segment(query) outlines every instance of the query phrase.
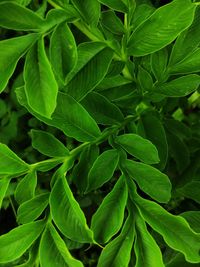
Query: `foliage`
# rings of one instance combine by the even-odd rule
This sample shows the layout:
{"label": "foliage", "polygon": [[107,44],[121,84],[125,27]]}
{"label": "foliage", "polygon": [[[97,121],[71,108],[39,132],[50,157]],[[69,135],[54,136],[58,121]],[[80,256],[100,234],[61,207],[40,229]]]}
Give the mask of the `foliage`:
{"label": "foliage", "polygon": [[200,175],[200,99],[199,95],[200,77],[200,6],[197,1],[185,0],[174,0],[166,4],[162,1],[138,0],[11,0],[0,2],[0,93],[0,205],[1,211],[0,266],[43,267],[79,267],[83,266],[114,267],[148,267],[199,266],[200,262]]}

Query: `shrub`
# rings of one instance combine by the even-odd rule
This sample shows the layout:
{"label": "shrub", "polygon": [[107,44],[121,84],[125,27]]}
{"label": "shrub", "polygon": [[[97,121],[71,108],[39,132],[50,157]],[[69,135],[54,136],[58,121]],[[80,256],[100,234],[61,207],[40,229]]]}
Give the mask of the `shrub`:
{"label": "shrub", "polygon": [[199,25],[200,9],[199,3],[195,3],[188,0],[174,0],[167,4],[155,0],[154,4],[147,0],[49,0],[45,1],[13,0],[0,2],[0,91],[2,92],[0,102],[0,199],[1,213],[0,266],[80,267],[84,266],[113,267],[148,267],[199,266],[200,262],[200,181],[199,177],[200,147],[199,93],[200,77],[200,29]]}

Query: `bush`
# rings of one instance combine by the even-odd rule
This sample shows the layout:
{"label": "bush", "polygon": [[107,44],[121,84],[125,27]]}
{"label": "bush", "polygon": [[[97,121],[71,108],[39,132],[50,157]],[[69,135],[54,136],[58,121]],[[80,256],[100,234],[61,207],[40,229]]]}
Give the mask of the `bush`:
{"label": "bush", "polygon": [[55,267],[79,267],[83,266],[114,267],[147,267],[200,266],[200,176],[200,103],[199,99],[200,71],[200,5],[189,0],[157,1],[153,3],[147,0],[51,0],[45,1],[13,0],[0,2],[0,92],[2,92],[0,102],[0,203],[1,209],[0,266]]}

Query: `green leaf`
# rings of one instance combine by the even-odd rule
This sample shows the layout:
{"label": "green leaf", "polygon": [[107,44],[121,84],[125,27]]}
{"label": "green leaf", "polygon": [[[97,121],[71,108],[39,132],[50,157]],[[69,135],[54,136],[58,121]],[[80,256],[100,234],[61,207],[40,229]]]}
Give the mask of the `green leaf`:
{"label": "green leaf", "polygon": [[21,105],[25,106],[31,114],[32,113],[37,118],[42,121],[49,125],[53,126],[63,131],[66,135],[74,138],[82,142],[93,141],[100,136],[100,131],[96,123],[88,113],[75,99],[68,95],[62,93],[58,93],[57,106],[55,111],[51,119],[46,118],[37,113],[28,105],[26,97],[23,87],[16,89],[18,99]]}
{"label": "green leaf", "polygon": [[41,38],[36,45],[31,48],[26,57],[24,73],[25,86],[25,90],[27,97],[28,102],[32,109],[36,112],[40,114],[45,117],[50,118],[56,107],[56,103],[58,90],[58,86],[55,79],[53,72],[45,51],[44,40],[45,39]]}
{"label": "green leaf", "polygon": [[56,267],[54,266],[63,267],[83,267],[83,264],[79,261],[74,258],[73,258],[65,244],[65,243],[56,230],[53,225],[54,224],[48,223],[44,232],[41,239],[39,250],[39,254],[41,267]]}
{"label": "green leaf", "polygon": [[195,264],[187,262],[182,254],[178,253],[172,258],[173,259],[164,266],[169,267],[175,267],[179,266],[184,267],[199,267],[199,263]]}
{"label": "green leaf", "polygon": [[86,189],[88,180],[88,174],[94,162],[98,156],[99,154],[99,147],[96,145],[92,145],[85,148],[80,155],[79,161],[77,165],[73,168],[71,178],[72,176],[72,181],[74,182],[76,186],[80,191],[82,193],[84,193]]}
{"label": "green leaf", "polygon": [[122,231],[119,236],[115,238],[115,239],[108,243],[102,251],[101,255],[100,255],[97,267],[128,267],[131,256],[131,252],[133,244],[134,238],[134,230],[133,219],[131,215],[129,215],[123,227]]}
{"label": "green leaf", "polygon": [[158,81],[162,81],[166,79],[166,74],[165,74],[168,61],[168,52],[166,48],[164,48],[152,54],[151,55],[151,68],[153,73],[157,80]]}
{"label": "green leaf", "polygon": [[127,7],[122,0],[99,0],[99,2],[117,11],[125,13],[128,11],[127,8]]}
{"label": "green leaf", "polygon": [[70,239],[77,241],[81,243],[89,243],[93,242],[93,235],[92,231],[88,228],[84,214],[80,207],[78,203],[75,199],[66,180],[64,175],[61,177],[59,177],[52,189],[50,197],[50,205],[52,217],[56,225],[63,234]]}
{"label": "green leaf", "polygon": [[108,30],[114,34],[122,35],[125,31],[124,26],[122,23],[122,22],[119,17],[118,18],[114,11],[110,10],[108,10],[101,13],[101,22],[104,27]]}
{"label": "green leaf", "polygon": [[184,141],[179,138],[179,135],[176,135],[167,131],[166,130],[167,135],[167,139],[169,146],[169,150],[171,157],[175,160],[178,172],[181,173],[187,168],[190,162],[190,156],[188,148],[184,142]]}
{"label": "green leaf", "polygon": [[133,178],[137,183],[141,190],[142,190],[151,197],[157,201],[162,203],[166,203],[170,200],[171,194],[171,184],[169,179],[168,176],[160,172],[159,170],[148,165],[130,160],[125,160],[124,165],[127,171],[131,178]]}
{"label": "green leaf", "polygon": [[200,261],[199,249],[200,241],[200,234],[195,233],[190,227],[186,220],[182,216],[173,215],[168,212],[158,204],[154,202],[147,200],[135,195],[134,197],[134,203],[136,203],[140,210],[142,214],[142,216],[149,225],[157,232],[162,235],[164,239],[168,246],[184,254],[186,260],[192,263],[199,263]]}
{"label": "green leaf", "polygon": [[147,164],[152,164],[157,163],[159,162],[159,158],[157,149],[156,148],[149,140],[145,139],[140,136],[136,134],[130,134],[124,134],[116,137],[115,141],[123,147],[128,153]]}
{"label": "green leaf", "polygon": [[0,143],[0,176],[3,175],[17,175],[22,174],[29,171],[29,165],[22,160],[13,152],[5,145]]}
{"label": "green leaf", "polygon": [[107,150],[101,154],[100,155],[95,161],[88,175],[88,185],[86,191],[87,193],[100,187],[105,183],[109,181],[113,176],[115,170],[118,164],[119,159],[119,155],[117,150],[115,149],[110,149],[112,150]]}
{"label": "green leaf", "polygon": [[4,197],[5,197],[6,193],[10,183],[10,179],[6,177],[0,180],[0,210],[1,210],[2,205]]}
{"label": "green leaf", "polygon": [[37,219],[48,205],[49,197],[49,193],[42,193],[27,201],[22,203],[20,206],[17,211],[17,221],[22,224],[25,224],[33,221]]}
{"label": "green leaf", "polygon": [[35,171],[27,173],[27,174],[22,180],[18,182],[15,192],[15,198],[18,203],[18,204],[22,204],[23,202],[27,201],[32,198],[33,198],[35,194],[35,190],[37,185],[37,175],[36,171]]}
{"label": "green leaf", "polygon": [[90,114],[95,120],[97,123],[105,125],[110,125],[122,123],[124,119],[124,117],[122,113],[118,107],[112,103],[106,98],[100,94],[96,92],[91,92],[80,102],[83,106]]}
{"label": "green leaf", "polygon": [[165,119],[165,127],[166,127],[168,131],[177,136],[182,140],[187,139],[192,137],[191,129],[183,122],[173,119]]}
{"label": "green leaf", "polygon": [[153,86],[153,80],[150,74],[150,73],[140,66],[139,65],[137,78],[139,83],[139,84],[141,88],[144,92],[147,91],[151,91]]}
{"label": "green leaf", "polygon": [[81,44],[78,48],[78,59],[77,63],[75,67],[72,71],[67,77],[66,83],[68,83],[64,89],[67,93],[73,97],[78,101],[82,100],[86,95],[90,92],[102,81],[105,76],[107,72],[113,56],[113,51],[102,43],[98,42],[92,42],[86,43]]}
{"label": "green leaf", "polygon": [[155,9],[156,8],[152,5],[148,3],[141,3],[141,2],[137,4],[135,8],[131,23],[133,29],[136,29],[139,25],[143,23],[154,13]]}
{"label": "green leaf", "polygon": [[72,0],[72,2],[75,7],[80,14],[81,16],[87,24],[93,26],[97,26],[99,20],[100,14],[100,5],[98,1],[96,0]]}
{"label": "green leaf", "polygon": [[94,237],[97,242],[101,243],[105,243],[109,241],[120,229],[122,225],[124,217],[124,213],[126,205],[128,193],[127,191],[127,187],[123,176],[119,178],[111,192],[104,198],[101,204],[95,213],[92,218],[91,224],[91,228],[94,233]]}
{"label": "green leaf", "polygon": [[0,20],[0,26],[4,27],[5,28],[11,29],[19,31],[40,31],[44,30],[45,22],[45,20],[44,20],[34,12],[33,11],[18,4],[13,2],[3,2],[1,3],[0,4],[0,15],[1,13]]}
{"label": "green leaf", "polygon": [[190,225],[190,226],[195,232],[200,233],[200,211],[186,211],[186,212],[179,214],[187,220]]}
{"label": "green leaf", "polygon": [[165,267],[165,266],[162,259],[162,254],[159,247],[154,239],[147,229],[146,225],[143,219],[138,215],[136,217],[136,235],[134,249],[136,256],[136,262],[135,267],[145,267],[154,266]]}
{"label": "green leaf", "polygon": [[135,56],[142,56],[150,54],[159,50],[171,43],[179,34],[190,26],[193,20],[195,10],[196,6],[189,0],[177,0],[170,3],[159,8],[146,20],[133,32],[129,40],[128,47],[129,54]]}
{"label": "green leaf", "polygon": [[162,94],[169,97],[181,97],[186,96],[196,90],[197,90],[200,84],[200,76],[195,74],[191,74],[189,75],[183,76],[161,85],[157,85],[155,89],[156,92],[160,94]]}
{"label": "green leaf", "polygon": [[38,222],[34,222],[20,226],[17,227],[12,230],[6,234],[0,236],[0,263],[4,263],[13,261],[17,259],[23,255],[26,251],[35,241],[40,235],[44,227],[44,221],[36,221]]}
{"label": "green leaf", "polygon": [[76,43],[73,35],[70,29],[65,22],[60,24],[54,29],[54,30],[51,36],[50,43],[50,60],[54,71],[58,81],[63,85],[67,74],[72,70],[75,65],[77,61],[77,52]]}
{"label": "green leaf", "polygon": [[180,34],[176,40],[175,44],[173,46],[169,62],[169,67],[173,69],[174,66],[181,64],[185,61],[185,58],[190,57],[199,45],[200,43],[199,19],[200,13],[200,8],[198,5],[196,8],[195,16],[193,22],[189,28]]}
{"label": "green leaf", "polygon": [[29,47],[37,40],[38,36],[38,34],[29,34],[24,36],[12,38],[6,40],[0,41],[0,59],[1,57],[0,66],[0,78],[1,76],[0,83],[0,92],[2,92],[5,88],[16,67],[17,63],[21,57],[25,54]]}
{"label": "green leaf", "polygon": [[143,136],[145,138],[149,139],[156,147],[158,151],[160,162],[157,166],[162,170],[163,170],[167,162],[168,154],[168,146],[165,131],[161,121],[155,115],[148,113],[140,117],[138,131],[139,135]]}
{"label": "green leaf", "polygon": [[188,198],[191,199],[200,204],[200,181],[192,181],[186,184],[182,187],[177,189],[177,190],[180,195],[186,197],[184,198]]}
{"label": "green leaf", "polygon": [[47,156],[52,157],[67,157],[69,154],[69,152],[67,148],[56,138],[51,134],[50,133],[38,130],[31,130],[32,146],[36,149],[41,153]]}

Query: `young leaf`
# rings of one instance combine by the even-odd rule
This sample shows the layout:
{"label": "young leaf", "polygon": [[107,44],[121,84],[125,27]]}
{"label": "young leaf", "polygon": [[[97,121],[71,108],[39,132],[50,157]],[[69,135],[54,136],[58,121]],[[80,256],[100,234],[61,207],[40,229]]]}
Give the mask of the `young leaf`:
{"label": "young leaf", "polygon": [[42,193],[27,201],[21,204],[17,212],[17,221],[22,224],[25,224],[33,221],[37,219],[48,205],[49,197],[49,193]]}
{"label": "young leaf", "polygon": [[126,13],[128,10],[127,11],[127,6],[125,4],[122,0],[100,0],[98,1],[105,5],[111,8],[112,9],[113,9],[120,12]]}
{"label": "young leaf", "polygon": [[162,254],[159,247],[156,242],[147,229],[146,225],[143,219],[138,215],[136,217],[136,226],[135,231],[136,229],[136,235],[134,249],[136,256],[136,262],[135,267],[141,267],[141,266],[145,267],[154,266],[165,267],[165,266],[162,259]]}
{"label": "young leaf", "polygon": [[25,90],[27,97],[28,102],[32,109],[38,113],[45,117],[50,118],[56,107],[58,88],[53,72],[45,51],[44,40],[41,38],[36,45],[31,48],[26,57],[24,73],[25,86]]}
{"label": "young leaf", "polygon": [[0,180],[0,211],[1,209],[3,200],[6,194],[7,190],[9,186],[10,180],[10,179],[6,177]]}
{"label": "young leaf", "polygon": [[17,259],[25,253],[27,249],[31,246],[40,235],[44,227],[44,221],[36,221],[38,222],[34,222],[20,226],[17,227],[12,230],[6,234],[0,236],[0,263],[5,263],[13,261]]}
{"label": "young leaf", "polygon": [[88,174],[94,162],[98,156],[99,154],[99,147],[96,145],[93,145],[86,147],[82,152],[80,156],[78,164],[73,168],[71,178],[72,176],[72,181],[74,182],[76,186],[80,191],[82,193],[84,193],[86,189],[88,180]]}
{"label": "young leaf", "polygon": [[101,255],[100,255],[97,267],[128,267],[131,256],[131,252],[133,244],[134,238],[134,230],[133,219],[131,215],[129,215],[123,227],[122,231],[119,236],[115,238],[115,239],[108,243],[102,251]]}
{"label": "young leaf", "polygon": [[91,228],[93,231],[95,240],[100,243],[105,243],[109,241],[111,237],[115,235],[120,229],[122,225],[124,217],[124,213],[126,205],[127,197],[128,194],[126,184],[123,176],[119,178],[111,192],[104,198],[101,204],[95,213],[92,218],[91,224]]}
{"label": "young leaf", "polygon": [[109,10],[102,12],[101,17],[101,22],[104,27],[108,30],[114,34],[122,35],[123,34],[125,30],[121,20],[117,16],[114,11],[110,10]]}
{"label": "young leaf", "polygon": [[80,14],[81,16],[87,24],[93,26],[97,26],[99,20],[100,14],[100,5],[98,1],[96,0],[72,0],[72,2],[75,7]]}
{"label": "young leaf", "polygon": [[179,34],[190,26],[193,20],[195,10],[196,6],[189,0],[177,0],[170,3],[159,8],[133,32],[130,38],[128,45],[129,54],[136,56],[142,56],[150,54],[157,51],[171,43]]}
{"label": "young leaf", "polygon": [[12,38],[6,40],[0,41],[0,59],[1,57],[0,66],[0,78],[1,76],[0,83],[0,93],[4,90],[6,86],[16,67],[17,63],[21,57],[25,54],[29,47],[37,40],[38,36],[38,34],[29,34],[24,36]]}
{"label": "young leaf", "polygon": [[60,83],[63,85],[67,74],[72,70],[75,65],[77,61],[77,50],[75,40],[73,35],[70,29],[65,22],[60,24],[54,29],[54,30],[51,36],[50,43],[50,59],[55,75]]}
{"label": "young leaf", "polygon": [[156,147],[158,151],[160,162],[157,166],[162,170],[163,170],[166,164],[168,155],[168,146],[165,131],[161,121],[154,115],[149,113],[142,116],[141,117],[139,122],[138,133],[145,138],[149,139]]}
{"label": "young leaf", "polygon": [[130,154],[135,157],[147,164],[151,164],[158,163],[159,161],[159,159],[158,152],[156,148],[149,140],[145,139],[140,136],[136,134],[122,134],[124,135],[117,136],[115,140],[119,144]]}
{"label": "young leaf", "polygon": [[16,175],[21,174],[28,171],[29,169],[29,165],[22,160],[11,150],[5,145],[0,143],[0,175]]}
{"label": "young leaf", "polygon": [[48,223],[44,232],[41,239],[39,250],[39,254],[41,267],[56,267],[54,266],[63,267],[83,267],[83,264],[79,261],[72,257],[65,243],[56,230],[53,225],[54,224]]}
{"label": "young leaf", "polygon": [[50,157],[65,157],[69,155],[69,152],[67,148],[57,139],[51,134],[50,133],[38,130],[31,130],[32,146],[36,149],[41,153]]}
{"label": "young leaf", "polygon": [[100,136],[100,131],[96,123],[88,113],[75,99],[68,95],[62,93],[58,93],[57,104],[56,110],[52,116],[52,119],[47,119],[49,118],[44,117],[37,113],[28,105],[25,93],[23,87],[21,87],[16,90],[18,99],[21,104],[27,108],[29,112],[33,114],[35,117],[49,125],[53,126],[63,131],[66,135],[74,138],[82,142],[93,141]]}
{"label": "young leaf", "polygon": [[67,84],[64,90],[78,101],[82,100],[85,96],[95,88],[103,79],[107,72],[113,56],[113,53],[111,49],[107,47],[102,43],[91,42],[89,43],[85,43],[81,44],[78,48],[78,60],[76,66],[68,76],[66,80]]}
{"label": "young leaf", "polygon": [[122,113],[118,107],[112,103],[106,98],[100,94],[96,92],[90,92],[81,102],[81,103],[84,107],[90,114],[95,120],[97,123],[105,125],[110,125],[122,123],[124,117]]}
{"label": "young leaf", "polygon": [[165,80],[166,76],[165,74],[168,61],[168,52],[166,48],[163,48],[155,53],[151,54],[151,68],[154,75],[158,81],[162,81]]}
{"label": "young leaf", "polygon": [[64,175],[61,176],[55,183],[51,192],[50,199],[50,205],[52,217],[56,225],[63,234],[70,239],[77,241],[81,243],[89,243],[93,242],[93,235],[92,231],[88,228],[84,214],[80,207],[78,203],[75,199],[72,193]]}
{"label": "young leaf", "polygon": [[34,172],[29,172],[18,184],[15,191],[15,198],[18,204],[22,204],[23,202],[27,201],[35,196],[35,191],[37,183],[37,175],[36,171],[32,171]]}
{"label": "young leaf", "polygon": [[11,29],[19,31],[41,31],[44,29],[45,21],[39,16],[34,12],[29,9],[22,6],[16,3],[12,2],[3,2],[1,3],[0,4],[0,15],[1,13],[0,20],[0,26],[4,27],[5,28]]}
{"label": "young leaf", "polygon": [[119,158],[118,150],[112,149],[104,152],[96,159],[88,175],[88,185],[86,191],[87,193],[100,187],[105,183],[111,179],[118,164]]}
{"label": "young leaf", "polygon": [[[130,160],[125,160],[124,165],[127,171],[131,178],[133,178],[137,183],[141,190],[142,190],[147,194],[154,199],[159,202],[164,203],[168,202],[171,196],[171,184],[169,179],[168,176],[160,172],[159,170],[148,165]],[[157,188],[156,190],[154,189]]]}
{"label": "young leaf", "polygon": [[191,74],[189,75],[183,76],[179,78],[173,80],[169,82],[165,83],[161,85],[158,85],[155,89],[157,93],[165,95],[169,97],[181,97],[186,96],[196,90],[197,90],[200,84],[200,76],[196,74]]}
{"label": "young leaf", "polygon": [[137,78],[139,83],[139,84],[141,88],[144,92],[147,91],[151,91],[153,86],[153,80],[150,74],[150,73],[140,66],[139,65]]}
{"label": "young leaf", "polygon": [[200,234],[195,233],[190,227],[186,220],[182,216],[173,215],[168,212],[158,204],[154,202],[147,200],[135,195],[134,197],[134,201],[140,209],[142,216],[153,229],[163,236],[164,239],[168,246],[184,254],[186,260],[192,263],[199,263],[200,259],[199,251],[200,243]]}

